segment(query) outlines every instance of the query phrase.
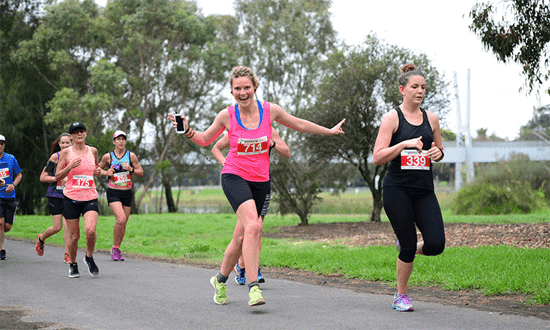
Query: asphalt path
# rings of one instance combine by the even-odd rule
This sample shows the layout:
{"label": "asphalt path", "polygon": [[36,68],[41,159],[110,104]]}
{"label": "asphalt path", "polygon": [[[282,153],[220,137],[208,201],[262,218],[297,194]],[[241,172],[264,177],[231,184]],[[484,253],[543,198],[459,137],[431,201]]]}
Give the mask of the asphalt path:
{"label": "asphalt path", "polygon": [[[235,283],[233,273],[228,281],[228,305],[216,305],[213,301],[214,291],[209,282],[216,270],[159,262],[145,261],[128,257],[122,262],[113,262],[107,253],[96,252],[94,257],[100,270],[100,276],[92,278],[82,260],[85,252],[80,249],[77,256],[81,278],[68,278],[68,265],[62,262],[64,252],[63,248],[46,245],[44,257],[36,255],[33,243],[6,238],[7,259],[0,261],[0,314],[7,316],[10,311],[24,310],[26,315],[19,322],[29,322],[29,329],[33,323],[49,325],[46,329],[284,329],[482,329],[550,329],[550,321],[536,318],[506,315],[432,303],[415,301],[415,312],[399,313],[391,308],[392,296],[361,293],[348,290],[266,278],[266,282],[260,286],[267,304],[254,307],[248,306],[247,287]],[[0,329],[13,329],[14,325],[4,317],[0,317]]]}

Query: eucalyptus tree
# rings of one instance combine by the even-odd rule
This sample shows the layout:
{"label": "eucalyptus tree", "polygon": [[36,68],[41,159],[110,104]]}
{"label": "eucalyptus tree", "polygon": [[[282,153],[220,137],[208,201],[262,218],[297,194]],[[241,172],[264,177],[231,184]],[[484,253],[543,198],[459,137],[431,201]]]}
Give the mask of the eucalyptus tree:
{"label": "eucalyptus tree", "polygon": [[398,89],[398,79],[401,67],[407,63],[413,63],[426,74],[427,92],[422,107],[437,114],[442,124],[449,109],[449,101],[446,89],[448,85],[444,78],[431,63],[425,54],[416,54],[409,50],[382,42],[375,36],[369,35],[364,43],[354,47],[345,47],[333,53],[323,64],[323,74],[315,97],[316,101],[310,113],[310,119],[322,125],[327,125],[341,118],[346,118],[344,134],[335,139],[326,139],[316,136],[307,136],[307,146],[324,161],[345,161],[355,166],[367,183],[373,197],[373,211],[371,217],[371,221],[379,221],[382,208],[382,182],[388,165],[376,166],[368,160],[372,153],[382,115],[402,103],[402,97]]}
{"label": "eucalyptus tree", "polygon": [[195,2],[180,0],[160,0],[156,1],[136,0],[111,0],[103,10],[92,1],[67,0],[58,4],[48,7],[44,21],[32,41],[22,47],[20,54],[21,60],[35,60],[34,54],[47,54],[50,64],[50,69],[59,75],[60,83],[55,85],[57,94],[49,103],[51,111],[46,116],[47,121],[67,124],[76,118],[87,123],[91,136],[105,134],[107,127],[127,131],[135,146],[135,152],[144,164],[151,164],[154,169],[145,185],[145,189],[135,205],[134,212],[139,207],[139,203],[158,172],[162,173],[162,182],[169,206],[169,211],[174,211],[171,193],[171,181],[175,173],[164,170],[172,161],[181,162],[185,147],[180,143],[170,149],[175,136],[166,119],[168,113],[185,112],[190,119],[205,120],[212,109],[219,107],[220,99],[219,94],[220,84],[234,59],[231,49],[221,40],[215,37],[227,35],[227,30],[217,33],[223,25],[222,18],[204,18]]}
{"label": "eucalyptus tree", "polygon": [[[117,100],[117,108],[123,110],[121,125],[133,126],[136,137],[136,144],[139,149],[144,141],[149,142],[152,148],[147,148],[147,152],[160,166],[161,179],[169,211],[176,211],[171,191],[171,182],[178,173],[171,170],[165,165],[186,164],[184,151],[189,151],[188,146],[175,139],[174,132],[166,119],[167,114],[184,112],[194,125],[205,125],[214,110],[219,110],[223,98],[220,94],[225,74],[236,61],[232,51],[224,38],[232,29],[223,24],[231,18],[224,17],[203,17],[194,2],[164,0],[155,2],[140,0],[109,1],[102,19],[107,35],[107,44],[104,48],[105,57],[115,63],[115,67],[124,73],[124,88]],[[180,173],[186,169],[180,166]],[[175,144],[170,147],[172,140]]]}
{"label": "eucalyptus tree", "polygon": [[[550,47],[550,2],[546,0],[508,0],[510,1],[491,2],[487,1],[476,4],[469,13],[471,20],[470,30],[477,35],[485,48],[489,50],[502,62],[512,61],[521,65],[523,73],[526,78],[527,92],[530,93],[550,78],[550,73],[548,69],[550,61],[549,53]],[[550,87],[545,92],[550,95]]]}
{"label": "eucalyptus tree", "polygon": [[[55,90],[40,77],[38,69],[43,69],[48,65],[41,61],[34,66],[16,61],[12,56],[22,42],[32,39],[34,33],[40,25],[41,13],[46,1],[33,0],[0,1],[0,134],[6,137],[6,152],[14,154],[18,160],[24,174],[23,179],[17,189],[17,196],[19,204],[18,211],[24,214],[33,214],[37,210],[41,210],[45,205],[42,201],[47,187],[39,183],[39,176],[50,154],[50,145],[59,133],[50,129],[43,121],[43,117],[46,110],[46,103],[53,95]],[[56,80],[51,74],[47,79]]]}

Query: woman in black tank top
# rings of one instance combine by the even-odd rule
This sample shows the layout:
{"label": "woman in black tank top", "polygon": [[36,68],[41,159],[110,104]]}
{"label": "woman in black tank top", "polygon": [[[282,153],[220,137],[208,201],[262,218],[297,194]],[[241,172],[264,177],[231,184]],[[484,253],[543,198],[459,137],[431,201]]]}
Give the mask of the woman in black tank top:
{"label": "woman in black tank top", "polygon": [[[376,165],[389,164],[383,183],[383,198],[384,208],[398,239],[397,280],[398,284],[392,307],[398,311],[413,311],[412,301],[407,294],[408,281],[412,272],[415,254],[430,255],[437,255],[443,252],[445,244],[445,236],[441,211],[434,190],[432,168],[432,162],[440,162],[444,157],[439,121],[436,115],[420,108],[426,89],[425,75],[412,64],[407,64],[402,69],[402,73],[399,79],[399,89],[403,97],[403,104],[386,114],[382,121],[373,152],[373,160]],[[416,228],[422,233],[424,241],[417,242]]]}

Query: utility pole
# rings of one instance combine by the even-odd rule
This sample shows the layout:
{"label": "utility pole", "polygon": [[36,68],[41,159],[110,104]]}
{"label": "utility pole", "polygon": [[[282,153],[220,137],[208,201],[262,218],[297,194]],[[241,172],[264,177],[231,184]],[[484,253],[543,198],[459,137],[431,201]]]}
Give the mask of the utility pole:
{"label": "utility pole", "polygon": [[471,87],[470,80],[471,82],[470,74],[470,70],[468,67],[467,72],[467,96],[466,119],[466,153],[467,175],[467,183],[470,183],[474,181],[475,173],[474,165],[471,153],[473,152],[472,145],[471,137],[470,118],[470,98],[471,90],[470,85]]}
{"label": "utility pole", "polygon": [[[463,130],[462,120],[461,115],[459,94],[458,83],[457,72],[454,72],[454,85],[456,105],[456,123],[457,127],[456,138],[456,145],[459,149],[464,147],[462,130]],[[462,185],[462,162],[458,160],[455,164],[455,191],[459,191]]]}

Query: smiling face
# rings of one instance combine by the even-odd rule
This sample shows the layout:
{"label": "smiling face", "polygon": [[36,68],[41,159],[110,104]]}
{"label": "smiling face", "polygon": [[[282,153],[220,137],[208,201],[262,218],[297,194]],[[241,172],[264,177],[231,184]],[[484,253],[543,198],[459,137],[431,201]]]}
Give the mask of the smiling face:
{"label": "smiling face", "polygon": [[404,99],[404,103],[411,103],[419,105],[421,104],[425,96],[426,90],[426,83],[425,78],[419,75],[411,76],[408,82],[405,86],[400,86],[399,89]]}
{"label": "smiling face", "polygon": [[241,106],[248,106],[254,101],[254,97],[255,89],[253,83],[251,79],[247,77],[239,77],[234,80],[231,89],[232,94],[237,103]]}
{"label": "smiling face", "polygon": [[61,149],[62,150],[71,146],[72,144],[71,138],[68,136],[62,136],[59,141],[59,146]]}

